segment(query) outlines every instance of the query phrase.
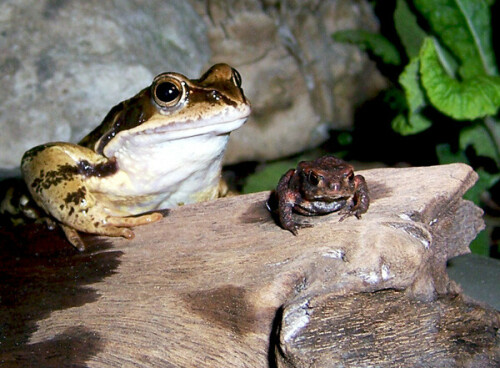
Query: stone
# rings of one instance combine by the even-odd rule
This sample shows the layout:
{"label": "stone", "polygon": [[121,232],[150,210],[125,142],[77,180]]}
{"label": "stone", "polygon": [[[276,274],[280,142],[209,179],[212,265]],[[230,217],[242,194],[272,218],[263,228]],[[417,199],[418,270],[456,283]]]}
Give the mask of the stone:
{"label": "stone", "polygon": [[23,152],[36,145],[52,141],[78,141],[100,123],[109,110],[119,102],[132,96],[150,83],[156,74],[166,71],[176,71],[189,75],[198,75],[203,66],[207,64],[210,51],[207,44],[205,24],[191,6],[185,2],[150,1],[146,8],[140,0],[126,0],[118,2],[45,0],[36,2],[16,0],[0,2],[0,43],[2,52],[0,56],[0,119],[2,123],[0,167],[6,169],[19,166]]}
{"label": "stone", "polygon": [[373,96],[385,86],[385,82],[368,57],[358,47],[333,42],[331,36],[336,30],[361,28],[373,31],[378,30],[378,24],[370,5],[365,1],[333,0],[318,1],[314,0],[277,2],[253,0],[242,2],[220,1],[193,1],[198,12],[203,15],[208,25],[208,36],[212,53],[210,63],[228,61],[237,67],[243,78],[243,87],[253,106],[253,113],[246,125],[232,134],[226,154],[226,163],[233,163],[251,160],[267,160],[288,156],[316,146],[328,139],[330,129],[346,129],[352,127],[354,108]]}
{"label": "stone", "polygon": [[226,157],[226,164],[254,160],[268,160],[290,155],[318,145],[328,138],[330,128],[341,129],[352,127],[354,107],[378,92],[385,85],[383,79],[367,56],[355,46],[334,43],[330,35],[338,29],[361,28],[377,31],[378,23],[367,1],[319,0],[276,2],[252,0],[241,2],[192,0],[188,2],[155,1],[126,0],[114,3],[94,0],[82,2],[51,0],[32,2],[25,0],[11,0],[0,3],[0,84],[0,118],[4,128],[1,137],[0,175],[18,166],[23,153],[33,146],[51,141],[78,141],[100,123],[108,111],[117,103],[132,96],[150,83],[155,74],[167,71],[177,71],[195,79],[206,68],[217,62],[229,63],[239,70],[243,78],[243,89],[253,105],[253,114],[246,125],[232,135]]}

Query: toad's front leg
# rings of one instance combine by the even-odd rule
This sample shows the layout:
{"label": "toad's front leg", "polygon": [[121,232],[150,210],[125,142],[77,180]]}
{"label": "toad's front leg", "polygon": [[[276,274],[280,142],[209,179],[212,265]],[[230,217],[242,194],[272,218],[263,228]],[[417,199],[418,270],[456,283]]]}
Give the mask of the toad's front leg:
{"label": "toad's front leg", "polygon": [[298,235],[298,229],[300,228],[311,227],[311,225],[297,223],[293,218],[293,213],[294,209],[298,209],[297,205],[299,205],[304,202],[298,191],[294,190],[290,188],[290,183],[295,174],[295,170],[291,169],[283,175],[278,184],[275,193],[278,199],[278,214],[280,223],[283,228],[291,232],[295,235]]}
{"label": "toad's front leg", "polygon": [[89,185],[89,178],[113,174],[115,163],[87,148],[67,143],[53,143],[36,147],[26,153],[23,158],[21,167],[23,175],[31,195],[38,205],[49,214],[59,221],[69,241],[79,250],[83,250],[85,246],[77,231],[110,236],[121,236],[127,238],[133,238],[134,234],[129,227],[145,224],[159,220],[162,216],[159,212],[136,217],[118,216],[103,204],[97,200]]}
{"label": "toad's front leg", "polygon": [[360,219],[362,214],[364,214],[368,210],[370,202],[368,187],[366,183],[365,178],[361,175],[357,175],[354,177],[355,185],[355,192],[351,200],[350,205],[346,206],[340,213],[342,217],[341,217],[339,221],[342,221],[346,218],[353,215]]}

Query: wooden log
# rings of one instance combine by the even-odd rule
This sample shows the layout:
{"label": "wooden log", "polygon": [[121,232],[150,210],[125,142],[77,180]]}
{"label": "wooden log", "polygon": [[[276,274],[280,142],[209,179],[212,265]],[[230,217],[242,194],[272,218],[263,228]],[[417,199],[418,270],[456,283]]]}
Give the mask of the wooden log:
{"label": "wooden log", "polygon": [[[395,366],[388,359],[405,359],[404,351],[395,348],[390,355],[371,352],[370,340],[379,335],[361,332],[374,328],[387,314],[377,313],[370,324],[364,311],[402,308],[398,317],[425,324],[425,328],[412,328],[406,335],[404,323],[396,324],[390,333],[380,334],[382,341],[398,343],[398,336],[429,341],[453,339],[455,327],[466,328],[471,315],[469,305],[458,296],[460,288],[448,279],[445,269],[447,259],[468,252],[468,244],[483,227],[482,211],[461,197],[478,177],[467,165],[453,164],[426,168],[377,169],[360,172],[367,180],[372,200],[370,208],[360,221],[352,217],[340,223],[336,214],[300,220],[314,223],[314,228],[301,229],[296,237],[276,225],[264,205],[269,193],[257,193],[175,208],[159,223],[136,228],[134,241],[87,236],[88,251],[79,254],[68,248],[53,253],[40,251],[36,245],[24,244],[24,253],[12,251],[12,239],[4,237],[2,248],[11,250],[2,255],[0,323],[0,365],[7,367],[21,366],[166,367],[280,367],[312,365],[325,367],[332,356],[341,356],[338,366],[352,364],[359,358],[360,365]],[[473,316],[492,332],[471,340],[462,333],[461,360],[498,362],[498,313],[475,305]],[[457,351],[444,344],[429,347],[429,364],[456,361]],[[341,331],[353,331],[349,337],[358,342],[353,354],[347,354],[346,337],[337,344]],[[448,299],[460,307],[440,307]],[[448,312],[465,318],[440,318]],[[352,322],[345,312],[353,308]]]}
{"label": "wooden log", "polygon": [[500,323],[498,312],[463,300],[463,297],[448,295],[438,297],[433,303],[409,298],[403,292],[395,290],[382,290],[374,293],[360,293],[344,296],[321,295],[285,306],[281,312],[275,354],[278,367],[500,367],[500,340],[497,334]]}

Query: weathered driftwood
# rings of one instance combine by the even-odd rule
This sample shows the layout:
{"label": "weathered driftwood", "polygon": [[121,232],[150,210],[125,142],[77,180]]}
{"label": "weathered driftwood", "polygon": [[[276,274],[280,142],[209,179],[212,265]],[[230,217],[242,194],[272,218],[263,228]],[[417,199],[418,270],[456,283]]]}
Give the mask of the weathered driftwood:
{"label": "weathered driftwood", "polygon": [[[476,174],[466,165],[454,164],[440,167],[368,170],[363,172],[371,191],[371,207],[361,220],[352,217],[339,224],[337,214],[300,220],[314,223],[314,227],[301,229],[297,237],[277,226],[264,206],[268,192],[229,198],[174,209],[159,223],[136,228],[134,241],[87,236],[88,252],[78,254],[71,249],[53,254],[28,255],[27,251],[14,257],[11,251],[3,255],[0,316],[0,366],[195,367],[412,366],[496,366],[499,361],[499,313],[463,300],[456,285],[448,279],[445,269],[447,259],[468,252],[468,244],[483,226],[481,210],[461,197],[476,180]],[[37,247],[24,245],[32,252]]]}

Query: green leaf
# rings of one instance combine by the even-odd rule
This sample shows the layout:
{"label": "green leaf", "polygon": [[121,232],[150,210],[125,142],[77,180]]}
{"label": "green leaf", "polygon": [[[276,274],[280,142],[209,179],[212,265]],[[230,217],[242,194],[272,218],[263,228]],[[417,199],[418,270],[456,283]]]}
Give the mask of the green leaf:
{"label": "green leaf", "polygon": [[432,122],[428,119],[422,115],[418,113],[409,112],[408,120],[409,120],[410,125],[413,129],[412,135],[423,131],[429,128],[432,124]]}
{"label": "green leaf", "polygon": [[404,136],[409,135],[416,134],[425,130],[429,128],[433,124],[430,120],[419,114],[414,114],[409,112],[407,117],[403,114],[399,114],[392,120],[391,125],[392,129],[398,133]]}
{"label": "green leaf", "polygon": [[460,150],[456,153],[452,152],[450,145],[446,143],[436,145],[436,153],[440,164],[446,164],[460,162],[469,164],[469,162],[464,152],[465,151]]}
{"label": "green leaf", "polygon": [[434,46],[436,47],[436,51],[438,55],[440,62],[442,65],[448,76],[455,78],[458,76],[458,70],[459,66],[458,62],[454,56],[435,39]]}
{"label": "green leaf", "polygon": [[424,39],[426,36],[426,32],[420,28],[417,22],[417,17],[409,8],[406,0],[398,0],[394,14],[394,24],[397,32],[409,58],[413,58],[417,56]]}
{"label": "green leaf", "polygon": [[473,146],[477,155],[482,156],[488,157],[496,160],[497,156],[497,148],[485,126],[479,122],[466,127],[460,130],[459,142],[460,148],[464,151],[469,145]]}
{"label": "green leaf", "polygon": [[391,128],[396,132],[402,135],[408,135],[412,134],[413,131],[410,125],[406,116],[402,113],[399,113],[391,122]]}
{"label": "green leaf", "polygon": [[495,114],[500,106],[500,77],[493,77],[481,75],[469,78],[461,82],[449,76],[444,69],[440,61],[434,42],[431,38],[427,38],[424,42],[420,54],[420,66],[421,80],[430,101],[436,108],[445,114],[459,120],[471,120]]}
{"label": "green leaf", "polygon": [[487,231],[483,230],[476,237],[471,243],[469,247],[470,247],[472,253],[488,257],[490,256],[490,242],[491,244],[490,238]]}
{"label": "green leaf", "polygon": [[432,29],[447,48],[453,52],[459,59],[461,63],[460,72],[461,77],[465,78],[485,74],[492,76],[498,74],[491,39],[490,13],[488,3],[484,0],[414,0],[415,7],[421,12],[429,23]]}
{"label": "green leaf", "polygon": [[482,193],[486,191],[494,185],[500,180],[500,174],[496,173],[497,174],[491,174],[482,169],[475,169],[479,176],[479,178],[475,185],[467,191],[467,192],[464,196],[464,198],[472,201],[479,206],[480,203],[480,197]]}
{"label": "green leaf", "polygon": [[424,92],[420,83],[419,68],[419,60],[417,57],[410,60],[409,64],[404,69],[399,78],[399,82],[403,87],[408,105],[412,112],[416,112],[426,105],[425,97]]}
{"label": "green leaf", "polygon": [[425,96],[419,80],[419,62],[418,58],[412,58],[399,77],[399,81],[403,88],[405,93],[406,101],[408,108],[407,117],[400,113],[391,123],[392,129],[400,134],[405,135],[416,134],[429,128],[433,123],[419,112],[426,106]]}
{"label": "green leaf", "polygon": [[341,132],[337,137],[337,142],[338,142],[340,146],[346,146],[352,144],[353,138],[351,133],[347,132]]}
{"label": "green leaf", "polygon": [[386,104],[387,104],[390,109],[395,111],[400,112],[406,109],[407,107],[406,97],[403,90],[399,88],[395,87],[389,87],[388,89],[383,91],[382,94],[383,99],[381,100]]}
{"label": "green leaf", "polygon": [[368,51],[381,58],[383,62],[390,64],[397,65],[401,63],[399,52],[395,46],[383,36],[377,33],[373,33],[365,30],[344,30],[333,33],[332,37],[335,41],[354,44],[358,45],[362,49]]}
{"label": "green leaf", "polygon": [[243,194],[263,191],[275,189],[278,182],[283,174],[290,169],[296,167],[297,162],[292,160],[286,160],[277,162],[266,164],[263,169],[259,170],[252,174],[247,177],[246,182],[242,190]]}

